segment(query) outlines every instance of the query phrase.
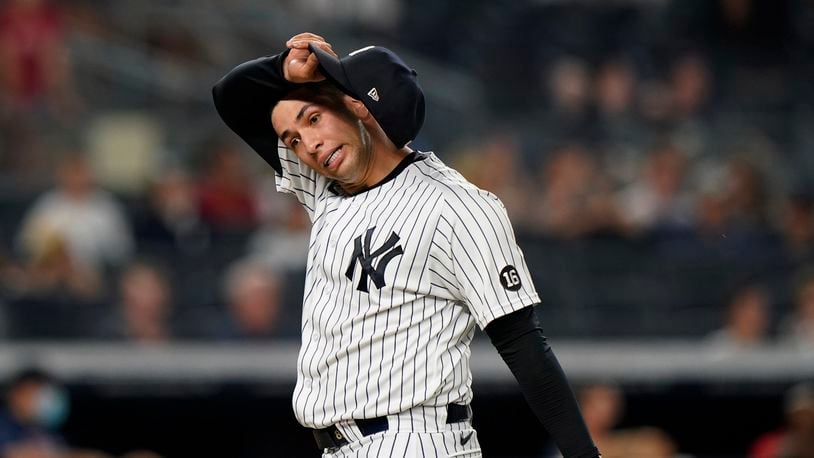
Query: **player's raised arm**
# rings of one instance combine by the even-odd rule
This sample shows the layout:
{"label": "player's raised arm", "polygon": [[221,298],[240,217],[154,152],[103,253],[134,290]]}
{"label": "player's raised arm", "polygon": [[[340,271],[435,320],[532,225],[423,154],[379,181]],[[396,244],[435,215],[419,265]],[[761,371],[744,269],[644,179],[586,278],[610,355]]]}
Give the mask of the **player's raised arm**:
{"label": "player's raised arm", "polygon": [[527,402],[566,458],[594,458],[600,456],[598,451],[591,438],[580,411],[577,402],[564,373],[553,351],[547,342],[531,305],[496,319],[486,326],[485,331],[516,378]]}
{"label": "player's raised arm", "polygon": [[309,43],[335,55],[330,45],[320,36],[310,33],[301,33],[286,41],[286,50],[276,55],[257,58],[238,65],[213,86],[213,96],[215,107],[225,123],[270,164],[279,174],[281,170],[277,149],[277,137],[274,133],[270,120],[270,109],[288,93],[303,83],[322,81],[325,77],[319,73],[317,58],[308,48]]}

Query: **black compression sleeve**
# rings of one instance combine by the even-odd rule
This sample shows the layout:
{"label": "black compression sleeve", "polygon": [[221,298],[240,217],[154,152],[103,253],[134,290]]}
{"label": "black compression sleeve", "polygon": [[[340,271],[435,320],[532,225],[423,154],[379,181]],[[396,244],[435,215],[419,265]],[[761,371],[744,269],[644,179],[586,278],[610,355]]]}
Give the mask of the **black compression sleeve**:
{"label": "black compression sleeve", "polygon": [[288,51],[275,55],[256,59],[238,65],[213,86],[213,97],[216,109],[225,123],[245,141],[279,173],[282,173],[277,150],[277,137],[273,130],[270,119],[270,109],[297,85],[289,82],[285,79],[282,66]]}
{"label": "black compression sleeve", "polygon": [[530,406],[566,458],[592,458],[600,455],[592,440],[583,419],[574,395],[567,381],[564,373],[553,351],[548,345],[532,307],[529,306],[497,319],[486,326],[485,330],[494,345],[518,381],[521,390]]}

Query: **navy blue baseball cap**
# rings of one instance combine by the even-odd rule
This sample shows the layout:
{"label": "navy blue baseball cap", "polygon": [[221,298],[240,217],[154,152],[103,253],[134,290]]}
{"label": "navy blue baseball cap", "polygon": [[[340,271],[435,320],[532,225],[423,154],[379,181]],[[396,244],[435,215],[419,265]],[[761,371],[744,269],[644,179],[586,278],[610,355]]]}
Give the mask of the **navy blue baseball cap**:
{"label": "navy blue baseball cap", "polygon": [[423,124],[425,115],[425,104],[423,92],[417,80],[417,73],[403,62],[395,53],[383,47],[369,46],[352,52],[347,56],[339,59],[311,43],[308,48],[317,56],[322,73],[348,95],[363,102],[391,141],[400,149],[416,137]]}

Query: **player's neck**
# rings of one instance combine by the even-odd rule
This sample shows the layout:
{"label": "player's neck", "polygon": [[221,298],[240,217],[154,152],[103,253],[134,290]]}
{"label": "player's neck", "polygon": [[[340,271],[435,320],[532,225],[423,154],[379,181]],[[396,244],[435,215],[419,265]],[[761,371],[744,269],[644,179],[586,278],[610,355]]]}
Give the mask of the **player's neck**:
{"label": "player's neck", "polygon": [[387,177],[412,151],[408,146],[397,149],[389,141],[374,142],[371,154],[370,165],[366,174],[360,185],[356,186],[341,185],[342,189],[347,193],[352,195],[375,186]]}

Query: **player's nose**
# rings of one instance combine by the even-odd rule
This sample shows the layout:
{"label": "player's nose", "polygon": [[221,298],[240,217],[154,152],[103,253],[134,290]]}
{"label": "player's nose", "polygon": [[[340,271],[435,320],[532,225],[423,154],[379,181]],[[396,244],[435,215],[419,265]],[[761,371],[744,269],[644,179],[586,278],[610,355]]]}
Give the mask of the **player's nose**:
{"label": "player's nose", "polygon": [[308,153],[313,154],[317,154],[323,146],[323,142],[320,136],[312,132],[305,133],[305,131],[302,135],[302,140],[305,146]]}

